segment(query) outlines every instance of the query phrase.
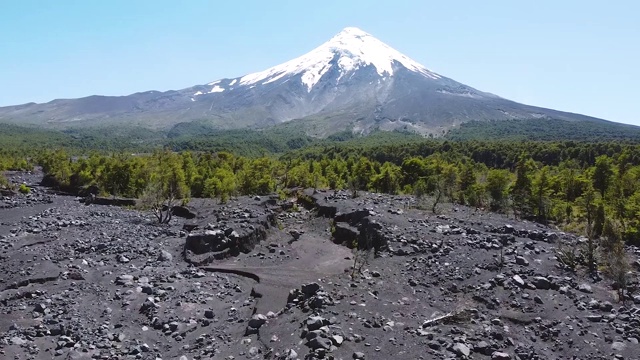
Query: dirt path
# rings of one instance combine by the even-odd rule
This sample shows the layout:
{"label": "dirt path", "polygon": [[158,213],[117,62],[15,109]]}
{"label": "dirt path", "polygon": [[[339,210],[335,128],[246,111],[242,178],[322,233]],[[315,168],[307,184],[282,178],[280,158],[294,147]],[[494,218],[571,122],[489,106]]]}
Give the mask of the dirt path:
{"label": "dirt path", "polygon": [[317,232],[302,234],[299,240],[291,244],[292,255],[289,261],[277,265],[263,266],[246,266],[234,261],[228,261],[212,266],[203,267],[204,270],[214,272],[228,272],[251,278],[257,281],[253,291],[261,297],[256,306],[256,313],[277,312],[285,306],[289,292],[292,288],[297,288],[304,283],[316,281],[329,276],[340,274],[352,264],[351,251],[346,247],[332,243],[327,236]]}

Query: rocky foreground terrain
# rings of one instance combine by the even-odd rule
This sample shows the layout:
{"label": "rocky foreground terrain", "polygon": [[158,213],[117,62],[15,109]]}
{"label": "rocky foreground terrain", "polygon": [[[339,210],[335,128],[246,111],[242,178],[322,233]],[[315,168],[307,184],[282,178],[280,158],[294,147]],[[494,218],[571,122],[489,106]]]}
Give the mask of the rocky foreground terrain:
{"label": "rocky foreground terrain", "polygon": [[[414,198],[363,193],[353,200],[347,192],[306,192],[301,196],[286,200],[269,197],[240,197],[220,206],[216,200],[195,199],[168,225],[157,225],[152,214],[115,206],[87,204],[72,196],[56,195],[39,186],[39,174],[12,173],[10,180],[32,186],[31,194],[4,194],[0,201],[0,359],[366,359],[640,359],[640,295],[623,305],[618,303],[610,282],[563,269],[555,256],[559,244],[570,247],[584,240],[543,226],[460,206],[442,205],[439,215],[416,209]],[[348,246],[356,242],[374,247],[370,252],[354,253]],[[360,260],[369,255],[369,262],[353,273],[354,257]],[[638,250],[629,249],[637,272]]]}

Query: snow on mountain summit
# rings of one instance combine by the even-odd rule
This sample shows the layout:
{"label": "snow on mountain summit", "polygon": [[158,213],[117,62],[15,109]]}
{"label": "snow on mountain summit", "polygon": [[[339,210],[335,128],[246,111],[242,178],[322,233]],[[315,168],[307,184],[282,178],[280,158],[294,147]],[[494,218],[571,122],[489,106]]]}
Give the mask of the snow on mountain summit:
{"label": "snow on mountain summit", "polygon": [[439,79],[440,75],[433,72],[377,39],[371,35],[355,27],[347,27],[327,42],[304,55],[261,72],[250,74],[240,78],[238,85],[254,85],[271,83],[288,76],[301,75],[301,80],[309,92],[317,84],[324,74],[334,66],[339,66],[339,80],[346,75],[364,66],[374,66],[379,76],[393,76],[396,65],[401,65],[407,69],[433,79]]}

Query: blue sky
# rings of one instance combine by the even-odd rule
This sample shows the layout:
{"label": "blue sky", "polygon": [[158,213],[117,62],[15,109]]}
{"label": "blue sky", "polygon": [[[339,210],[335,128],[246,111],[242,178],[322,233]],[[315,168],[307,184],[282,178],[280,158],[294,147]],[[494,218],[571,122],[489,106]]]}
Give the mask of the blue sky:
{"label": "blue sky", "polygon": [[122,95],[140,91],[177,89],[205,83],[224,77],[235,77],[267,68],[303,54],[324,42],[347,26],[356,26],[368,32],[432,70],[466,84],[519,102],[600,117],[610,120],[640,125],[637,107],[640,85],[640,1],[499,1],[362,1],[358,0],[292,1],[166,1],[0,0],[0,106],[31,102],[46,102],[56,98],[74,98],[93,94]]}

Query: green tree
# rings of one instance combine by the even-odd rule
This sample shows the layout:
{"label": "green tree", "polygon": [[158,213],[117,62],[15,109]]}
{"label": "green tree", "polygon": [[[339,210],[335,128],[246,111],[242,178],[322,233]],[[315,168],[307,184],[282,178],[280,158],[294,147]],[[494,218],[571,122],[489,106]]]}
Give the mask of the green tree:
{"label": "green tree", "polygon": [[467,163],[462,166],[461,171],[459,178],[459,190],[457,200],[462,204],[470,204],[470,198],[473,198],[474,186],[477,182],[476,174],[472,163]]}
{"label": "green tree", "polygon": [[587,248],[586,250],[587,264],[591,272],[595,272],[596,268],[595,247],[595,235],[593,230],[593,226],[596,215],[599,200],[597,196],[598,194],[592,185],[589,184],[579,201],[579,203],[584,213],[586,224]]}
{"label": "green tree", "polygon": [[502,211],[505,209],[507,201],[507,192],[511,179],[510,173],[506,170],[490,169],[487,174],[486,183],[486,189],[491,198],[490,208],[494,211]]}
{"label": "green tree", "polygon": [[427,174],[427,170],[426,165],[423,159],[419,157],[413,157],[406,159],[402,162],[401,167],[402,172],[403,176],[403,180],[402,185],[414,185],[421,178],[425,177]]}
{"label": "green tree", "polygon": [[204,195],[208,197],[218,197],[221,203],[226,203],[231,195],[236,191],[236,181],[235,176],[231,170],[227,167],[221,167],[216,169],[213,175],[205,181]]}
{"label": "green tree", "polygon": [[244,163],[242,170],[238,174],[238,187],[243,194],[250,194],[265,195],[275,191],[275,180],[273,176],[274,164],[270,158],[266,157],[262,157]]}
{"label": "green tree", "polygon": [[375,173],[374,165],[368,158],[364,157],[360,157],[354,165],[352,172],[352,178],[356,187],[361,190],[368,190],[370,181]]}
{"label": "green tree", "polygon": [[560,180],[558,184],[562,187],[558,191],[559,193],[564,194],[564,200],[571,203],[582,194],[582,192],[585,187],[588,180],[583,177],[578,163],[575,160],[563,161],[559,166]]}
{"label": "green tree", "polygon": [[611,177],[613,174],[611,159],[607,155],[597,156],[594,170],[592,175],[593,187],[600,192],[600,196],[604,197],[607,190],[610,184]]}
{"label": "green tree", "polygon": [[373,187],[376,191],[385,193],[394,194],[398,192],[400,182],[401,174],[401,168],[389,162],[385,162],[380,169],[380,173],[373,176],[373,178],[371,182]]}
{"label": "green tree", "polygon": [[511,194],[513,201],[513,206],[516,214],[522,217],[527,217],[533,215],[532,206],[532,185],[531,174],[535,169],[535,164],[531,158],[524,154],[522,154],[519,159],[516,165],[516,179],[511,190]]}
{"label": "green tree", "polygon": [[536,214],[539,219],[546,222],[548,215],[550,204],[550,183],[551,181],[548,166],[545,166],[537,172],[534,179],[532,183],[532,195],[536,202]]}
{"label": "green tree", "polygon": [[185,176],[180,157],[175,154],[165,150],[154,154],[155,168],[150,180],[141,198],[142,207],[151,208],[159,223],[167,223],[171,220],[173,213],[173,207],[182,202],[188,201],[189,191],[185,181]]}
{"label": "green tree", "polygon": [[197,168],[194,161],[193,155],[188,151],[184,151],[186,152],[181,153],[182,162],[182,166],[185,177],[185,184],[191,189],[195,181],[198,174]]}
{"label": "green tree", "polygon": [[113,196],[124,195],[129,195],[132,171],[131,167],[130,160],[125,154],[119,154],[118,155],[108,158],[105,164],[102,174],[100,187]]}
{"label": "green tree", "polygon": [[45,152],[39,161],[45,173],[53,176],[61,186],[65,186],[69,185],[72,174],[71,159],[65,150],[60,149],[52,152]]}
{"label": "green tree", "polygon": [[455,165],[446,163],[442,165],[441,169],[443,182],[443,194],[447,197],[450,202],[454,201],[457,190],[458,180],[458,171]]}

